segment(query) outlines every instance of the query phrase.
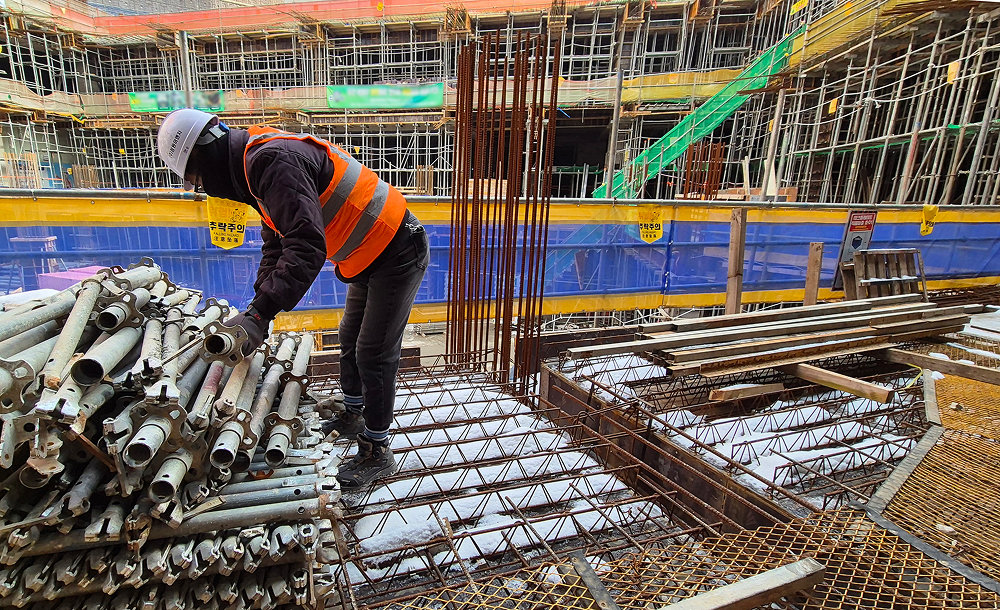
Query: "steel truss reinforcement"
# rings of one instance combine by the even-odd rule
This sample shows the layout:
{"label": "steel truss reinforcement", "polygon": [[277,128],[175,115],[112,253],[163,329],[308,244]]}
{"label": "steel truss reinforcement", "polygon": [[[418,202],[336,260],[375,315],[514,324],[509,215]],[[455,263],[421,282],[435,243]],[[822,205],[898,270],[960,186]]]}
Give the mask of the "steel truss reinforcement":
{"label": "steel truss reinforcement", "polygon": [[608,439],[597,436],[536,395],[514,396],[514,386],[495,383],[487,373],[458,373],[451,364],[407,370],[401,374],[392,446],[401,470],[383,484],[363,493],[344,493],[342,565],[339,572],[342,598],[364,607],[395,605],[408,598],[418,598],[472,579],[515,573],[582,550],[610,562],[626,553],[740,529],[738,525],[720,513],[706,520],[687,506],[700,504],[694,496]]}
{"label": "steel truss reinforcement", "polygon": [[[819,361],[821,368],[836,370],[893,389],[890,402],[882,403],[813,384],[771,369],[706,378],[695,375],[672,377],[656,363],[641,355],[585,359],[565,374],[586,389],[604,408],[617,410],[638,429],[656,431],[671,444],[683,447],[731,476],[741,484],[770,496],[794,512],[834,508],[853,501],[866,501],[893,468],[921,438],[928,428],[923,409],[919,370],[887,364],[865,355],[855,354]],[[748,385],[772,385],[774,389],[764,394],[736,400],[712,400],[712,389],[737,388]]]}
{"label": "steel truss reinforcement", "polygon": [[[644,608],[671,603],[810,556],[827,568],[823,582],[807,594],[785,596],[774,608],[852,608],[889,596],[913,607],[994,607],[996,594],[910,543],[860,509],[931,425],[924,419],[919,369],[890,368],[864,356],[831,358],[821,364],[897,388],[895,401],[883,405],[783,377],[739,377],[743,382],[787,384],[787,389],[764,399],[720,406],[709,421],[709,388],[684,377],[669,389],[648,360],[621,362],[593,358],[582,365],[568,385],[569,371],[544,370],[539,395],[519,395],[514,384],[498,384],[486,373],[462,372],[442,356],[434,365],[407,369],[401,374],[393,446],[401,470],[383,484],[362,493],[345,493],[337,581],[341,598],[366,608],[523,608],[609,601],[621,608]],[[706,442],[709,432],[739,439],[747,430],[773,430],[740,443],[758,447],[758,461],[733,459],[718,440]],[[684,447],[774,502],[765,504],[727,483],[727,474],[706,472],[677,451]],[[740,410],[743,425],[723,416],[722,410]],[[699,422],[669,424],[668,417],[701,417]],[[732,387],[738,379],[722,378],[711,385]],[[666,409],[671,398],[681,406]]]}

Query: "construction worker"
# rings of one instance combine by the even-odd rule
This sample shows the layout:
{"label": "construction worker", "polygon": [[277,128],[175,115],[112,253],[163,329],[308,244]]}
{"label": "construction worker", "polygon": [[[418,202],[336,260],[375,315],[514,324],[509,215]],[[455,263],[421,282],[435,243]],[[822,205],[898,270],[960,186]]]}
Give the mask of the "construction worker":
{"label": "construction worker", "polygon": [[263,256],[254,284],[255,295],[248,309],[226,322],[231,326],[241,325],[250,339],[242,350],[245,358],[262,343],[277,312],[292,309],[307,292],[326,260],[332,261],[338,278],[348,284],[345,312],[338,330],[341,344],[340,379],[346,410],[324,424],[324,432],[336,431],[340,438],[357,439],[358,453],[340,467],[338,478],[344,488],[361,487],[395,472],[395,462],[389,442],[402,337],[409,313],[429,260],[427,235],[399,192],[334,144],[310,135],[289,133],[265,126],[255,126],[245,130],[228,127],[214,115],[194,109],[181,109],[168,114],[158,132],[158,153],[169,169],[182,178],[187,190],[200,187],[206,194],[249,204],[262,219]]}

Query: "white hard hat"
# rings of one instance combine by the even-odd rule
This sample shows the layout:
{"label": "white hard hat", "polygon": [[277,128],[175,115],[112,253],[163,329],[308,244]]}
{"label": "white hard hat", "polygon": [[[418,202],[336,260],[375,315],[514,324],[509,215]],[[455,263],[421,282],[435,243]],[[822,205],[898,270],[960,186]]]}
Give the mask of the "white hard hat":
{"label": "white hard hat", "polygon": [[[218,118],[212,114],[191,108],[183,108],[170,113],[164,120],[158,132],[157,141],[158,154],[164,162],[174,173],[183,178],[188,160],[195,145],[208,143],[224,134],[223,129],[214,130],[199,140],[199,136],[206,126],[213,122],[218,123]],[[185,188],[189,190],[194,187],[185,180]]]}

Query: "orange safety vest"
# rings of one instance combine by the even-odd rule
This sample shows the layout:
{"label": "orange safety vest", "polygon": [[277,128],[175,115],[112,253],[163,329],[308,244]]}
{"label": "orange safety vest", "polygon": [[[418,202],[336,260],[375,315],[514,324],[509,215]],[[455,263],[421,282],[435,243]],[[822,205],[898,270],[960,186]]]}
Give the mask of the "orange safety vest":
{"label": "orange safety vest", "polygon": [[[294,134],[269,127],[258,125],[249,128],[250,138],[244,152],[244,171],[250,184],[247,172],[247,157],[252,147],[276,139],[300,140],[323,147],[335,170],[330,182],[319,196],[324,224],[328,259],[340,268],[341,274],[346,277],[356,276],[381,254],[392,239],[400,225],[406,210],[406,199],[395,189],[336,145],[308,134]],[[254,193],[251,185],[251,193],[258,202],[263,222],[280,235],[259,197]]]}

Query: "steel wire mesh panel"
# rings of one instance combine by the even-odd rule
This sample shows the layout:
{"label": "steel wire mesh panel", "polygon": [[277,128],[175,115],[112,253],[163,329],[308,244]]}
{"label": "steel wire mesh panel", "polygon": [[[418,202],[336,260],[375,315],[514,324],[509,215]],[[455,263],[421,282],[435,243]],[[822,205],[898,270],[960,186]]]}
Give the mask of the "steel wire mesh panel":
{"label": "steel wire mesh panel", "polygon": [[1000,443],[948,429],[939,443],[930,450],[883,511],[883,516],[965,564],[995,579],[1000,578],[1000,532],[997,528],[1000,516]]}
{"label": "steel wire mesh panel", "polygon": [[943,355],[952,360],[961,360],[970,361],[976,365],[994,368],[1000,367],[1000,343],[987,339],[962,334],[947,336],[947,343],[938,343],[918,344],[910,349],[918,353]]}
{"label": "steel wire mesh panel", "polygon": [[[593,567],[605,587],[622,610],[658,608],[807,557],[812,557],[827,567],[824,581],[807,594],[795,595],[761,607],[770,609],[823,610],[870,608],[996,608],[1000,597],[961,576],[870,521],[862,511],[845,508],[777,525],[681,545],[645,549]],[[551,564],[510,576],[485,580],[390,605],[394,608],[443,608],[520,609],[548,607],[591,607],[590,594],[571,579],[563,580]]]}
{"label": "steel wire mesh panel", "polygon": [[994,439],[1000,439],[1000,386],[956,376],[948,375],[942,379],[936,380],[934,386],[940,420],[944,427]]}

